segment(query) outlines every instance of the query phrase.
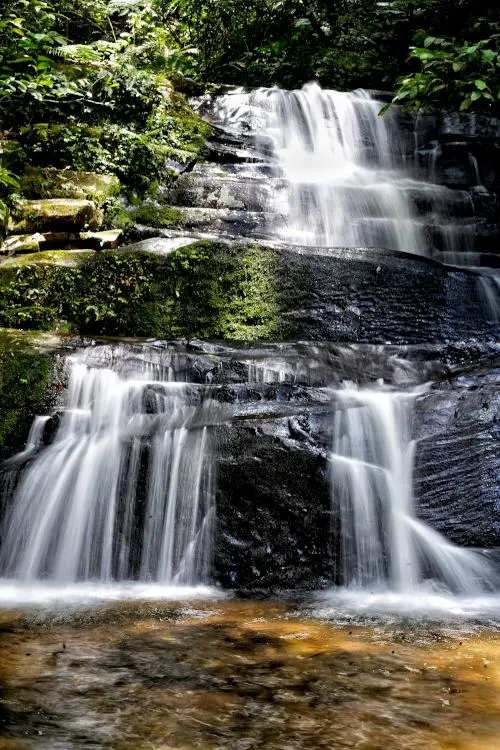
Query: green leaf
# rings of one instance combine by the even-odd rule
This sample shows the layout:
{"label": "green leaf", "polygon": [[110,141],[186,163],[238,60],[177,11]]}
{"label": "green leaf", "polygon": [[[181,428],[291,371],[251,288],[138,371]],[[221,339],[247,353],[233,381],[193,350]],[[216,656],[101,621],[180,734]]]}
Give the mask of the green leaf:
{"label": "green leaf", "polygon": [[487,84],[484,80],[478,79],[477,78],[474,82],[477,89],[481,90],[482,91],[488,88],[489,88]]}
{"label": "green leaf", "polygon": [[488,62],[492,62],[495,58],[497,54],[494,50],[488,49],[483,49],[481,52],[482,58]]}
{"label": "green leaf", "polygon": [[473,91],[470,96],[470,99],[473,103],[473,101],[477,101],[483,95],[478,91]]}

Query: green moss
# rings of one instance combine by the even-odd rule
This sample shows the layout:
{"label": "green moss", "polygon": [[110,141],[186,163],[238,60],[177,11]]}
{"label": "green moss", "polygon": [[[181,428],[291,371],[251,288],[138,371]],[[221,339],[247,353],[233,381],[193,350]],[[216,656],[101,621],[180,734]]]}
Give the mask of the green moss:
{"label": "green moss", "polygon": [[198,242],[178,250],[165,257],[143,252],[120,253],[104,251],[92,255],[76,268],[44,263],[27,263],[0,268],[0,323],[11,326],[45,329],[58,326],[61,320],[68,321],[72,330],[91,335],[122,335],[173,338],[189,336],[246,340],[278,338],[284,333],[283,318],[276,290],[276,279],[279,268],[278,256],[273,250],[255,245],[233,245],[210,242]]}
{"label": "green moss", "polygon": [[113,228],[125,230],[130,229],[136,224],[130,212],[120,204],[111,200],[105,208],[104,219],[104,225]]}
{"label": "green moss", "polygon": [[50,250],[20,255],[7,258],[0,262],[1,268],[17,268],[33,264],[42,264],[71,267],[77,267],[94,254],[94,250]]}
{"label": "green moss", "polygon": [[4,202],[0,200],[0,241],[6,236],[8,228],[10,212],[7,206]]}
{"label": "green moss", "polygon": [[93,172],[78,171],[55,169],[56,168],[27,167],[21,179],[21,194],[28,198],[58,198],[89,199],[99,206],[103,205],[106,201],[120,193],[120,182],[114,174],[100,174]]}
{"label": "green moss", "polygon": [[184,164],[204,158],[206,151],[206,139],[211,131],[211,126],[190,109],[185,98],[179,94],[173,92],[168,102],[162,99],[160,104],[149,117],[145,127],[137,131],[112,122],[97,126],[78,123],[38,123],[24,127],[19,134],[19,149],[26,157],[26,162],[31,166],[42,170],[42,182],[34,185],[28,181],[24,190],[46,191],[49,187],[44,182],[43,171],[48,167],[116,175],[127,189],[145,194],[154,181],[168,182],[170,172],[166,164],[170,159]]}
{"label": "green moss", "polygon": [[0,336],[0,458],[4,458],[22,448],[34,414],[42,410],[48,389],[51,371],[51,360],[49,354],[41,354],[34,351],[27,351],[25,345],[23,351],[19,352],[12,349],[8,339],[4,336]]}
{"label": "green moss", "polygon": [[184,212],[176,208],[164,206],[158,207],[152,204],[145,204],[132,210],[129,215],[133,220],[135,224],[142,224],[154,227],[178,227],[183,225],[185,218]]}

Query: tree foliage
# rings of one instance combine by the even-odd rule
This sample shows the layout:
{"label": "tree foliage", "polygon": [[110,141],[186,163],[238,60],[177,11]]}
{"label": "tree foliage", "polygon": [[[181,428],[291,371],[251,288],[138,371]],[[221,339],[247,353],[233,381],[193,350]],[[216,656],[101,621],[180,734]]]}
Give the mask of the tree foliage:
{"label": "tree foliage", "polygon": [[486,39],[474,42],[457,43],[456,40],[427,36],[423,31],[415,36],[421,46],[411,46],[410,51],[410,58],[420,61],[421,70],[398,79],[398,87],[393,102],[415,109],[442,108],[466,110],[473,106],[487,110],[500,101],[500,34],[492,34]]}
{"label": "tree foliage", "polygon": [[[144,187],[148,179],[156,179],[169,156],[184,162],[199,151],[205,130],[176,95],[174,88],[201,89],[209,82],[251,86],[274,85],[296,87],[313,78],[325,86],[346,90],[359,87],[393,90],[397,79],[396,101],[411,108],[434,107],[492,110],[499,105],[499,11],[487,0],[244,0],[11,0],[3,0],[0,21],[0,196],[16,190],[16,170],[26,161],[38,162],[44,158],[52,165],[115,171],[124,181]],[[19,144],[17,160],[5,150],[5,135]]]}

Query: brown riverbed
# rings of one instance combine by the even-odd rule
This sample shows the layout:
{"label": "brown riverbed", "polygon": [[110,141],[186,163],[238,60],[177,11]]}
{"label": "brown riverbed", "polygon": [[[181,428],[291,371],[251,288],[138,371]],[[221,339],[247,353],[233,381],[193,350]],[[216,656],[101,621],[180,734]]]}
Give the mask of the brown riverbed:
{"label": "brown riverbed", "polygon": [[500,633],[482,628],[459,630],[432,625],[388,622],[369,626],[341,625],[311,618],[286,604],[232,600],[188,605],[123,603],[54,615],[32,612],[3,612],[0,616],[1,750],[111,748],[118,750],[308,750],[353,748],[361,750],[495,750],[500,747]]}

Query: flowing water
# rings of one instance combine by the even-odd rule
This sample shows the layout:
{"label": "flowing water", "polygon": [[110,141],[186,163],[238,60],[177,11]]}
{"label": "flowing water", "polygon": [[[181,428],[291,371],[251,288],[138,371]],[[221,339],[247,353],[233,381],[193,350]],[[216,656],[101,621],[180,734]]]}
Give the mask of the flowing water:
{"label": "flowing water", "polygon": [[413,470],[416,445],[411,436],[412,407],[418,394],[414,392],[391,392],[387,390],[362,390],[351,387],[335,392],[334,432],[332,452],[330,456],[332,479],[333,503],[340,507],[341,531],[341,575],[346,585],[363,590],[385,589],[409,596],[417,594],[422,583],[427,579],[456,594],[474,596],[493,588],[495,575],[489,563],[477,553],[453,545],[429,526],[417,518],[413,495]]}
{"label": "flowing water", "polygon": [[[254,105],[264,107],[268,114],[267,126],[262,136],[271,146],[284,186],[278,193],[275,209],[284,222],[274,230],[288,241],[314,246],[367,247],[386,247],[416,254],[426,254],[425,232],[410,198],[411,191],[422,187],[400,169],[402,145],[400,133],[390,115],[384,118],[378,116],[381,104],[363,91],[348,93],[322,90],[317,84],[311,84],[298,91],[269,90],[257,96]],[[442,190],[436,185],[433,196],[437,201],[441,198]]]}
{"label": "flowing water", "polygon": [[275,88],[221,97],[214,111],[215,121],[234,129],[248,128],[254,137],[258,151],[267,165],[270,160],[272,191],[268,210],[267,236],[292,244],[322,247],[380,247],[428,257],[451,265],[469,267],[477,276],[478,290],[491,323],[497,326],[500,303],[500,278],[497,270],[480,266],[481,255],[474,246],[477,227],[472,193],[485,194],[475,158],[470,154],[471,170],[478,184],[471,191],[452,189],[437,183],[436,164],[439,153],[438,145],[428,155],[422,152],[417,129],[412,133],[402,126],[397,108],[390,109],[384,116],[379,116],[383,103],[364,90],[341,92],[321,89],[317,83],[309,83],[300,90],[290,91]]}
{"label": "flowing water", "polygon": [[385,750],[498,750],[500,732],[500,643],[498,631],[473,627],[440,626],[428,620],[420,623],[337,622],[311,616],[305,608],[273,602],[214,601],[188,605],[158,603],[115,604],[92,610],[7,612],[0,617],[0,714],[1,730],[0,747],[9,750],[168,750],[327,750]]}
{"label": "flowing water", "polygon": [[207,420],[213,407],[195,388],[174,380],[168,364],[135,361],[132,367],[118,354],[113,367],[88,365],[83,354],[69,358],[69,384],[66,405],[47,445],[39,447],[47,418],[36,418],[26,449],[6,466],[7,514],[4,523],[0,563],[3,574],[24,582],[47,581],[65,584],[80,581],[142,580],[169,584],[205,583],[209,575],[214,515],[213,469]]}
{"label": "flowing water", "polygon": [[[315,398],[332,411],[328,459],[333,515],[339,519],[340,534],[331,538],[337,554],[339,588],[313,596],[307,605],[229,601],[209,587],[215,528],[215,492],[217,459],[215,434],[227,416],[204,383],[189,383],[176,357],[128,355],[119,347],[95,347],[68,357],[69,384],[63,406],[52,415],[35,418],[25,449],[5,464],[1,478],[4,512],[0,558],[1,586],[0,717],[4,750],[103,748],[145,750],[212,748],[216,750],[355,748],[362,750],[494,750],[500,746],[498,604],[493,566],[483,554],[455,546],[418,518],[412,487],[416,444],[412,429],[413,408],[425,389],[392,391],[380,383],[369,389],[346,383],[333,391],[320,382]],[[251,108],[259,152],[271,160],[272,203],[267,235],[296,245],[385,247],[455,263],[474,264],[473,223],[457,225],[457,216],[471,214],[470,196],[433,183],[434,152],[430,154],[427,175],[422,181],[394,114],[379,118],[380,103],[363,91],[350,94],[323,91],[314,83],[297,92],[266,90],[240,99]],[[294,371],[278,359],[261,366],[248,363],[245,386],[305,383],[311,371],[301,362]],[[497,321],[498,279],[478,271],[492,323]],[[250,419],[258,410],[245,404],[236,416]],[[297,422],[294,434],[306,442],[310,437]],[[265,402],[258,412],[271,419],[271,407]],[[240,116],[232,110],[225,119],[233,123]]]}

